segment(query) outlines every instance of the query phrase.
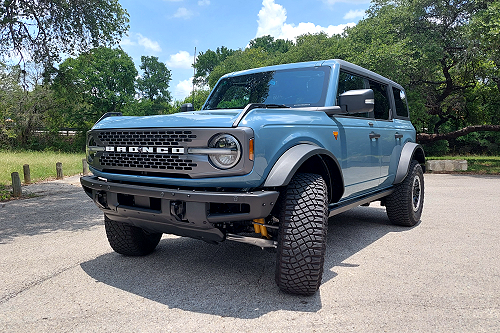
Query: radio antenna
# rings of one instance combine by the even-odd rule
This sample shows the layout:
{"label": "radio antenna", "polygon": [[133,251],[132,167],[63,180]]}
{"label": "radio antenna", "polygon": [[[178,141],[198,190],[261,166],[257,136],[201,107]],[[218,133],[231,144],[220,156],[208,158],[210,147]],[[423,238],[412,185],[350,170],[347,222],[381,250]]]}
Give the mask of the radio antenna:
{"label": "radio antenna", "polygon": [[196,66],[196,45],[195,47],[194,54],[193,69],[194,67],[193,74],[193,82],[192,99],[193,105],[194,107],[195,93],[195,81],[196,69],[195,64]]}

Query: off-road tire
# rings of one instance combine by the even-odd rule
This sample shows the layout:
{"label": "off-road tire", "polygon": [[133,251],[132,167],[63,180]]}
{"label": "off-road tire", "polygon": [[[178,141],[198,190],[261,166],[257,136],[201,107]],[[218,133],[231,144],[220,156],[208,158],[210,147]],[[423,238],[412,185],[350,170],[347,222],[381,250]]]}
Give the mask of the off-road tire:
{"label": "off-road tire", "polygon": [[411,227],[418,223],[420,220],[423,208],[424,198],[424,180],[422,167],[420,165],[416,160],[413,160],[410,166],[408,174],[404,180],[399,184],[396,187],[393,193],[386,198],[386,211],[391,223],[397,225]]}
{"label": "off-road tire", "polygon": [[149,233],[142,229],[125,223],[111,220],[105,215],[104,217],[106,234],[110,245],[115,252],[128,256],[143,256],[149,254],[154,251],[162,236],[162,233]]}
{"label": "off-road tire", "polygon": [[326,246],[328,214],[327,184],[319,174],[299,173],[294,176],[282,194],[279,215],[280,225],[278,241],[275,280],[280,289],[288,293],[303,295],[311,295],[315,293],[321,284]]}

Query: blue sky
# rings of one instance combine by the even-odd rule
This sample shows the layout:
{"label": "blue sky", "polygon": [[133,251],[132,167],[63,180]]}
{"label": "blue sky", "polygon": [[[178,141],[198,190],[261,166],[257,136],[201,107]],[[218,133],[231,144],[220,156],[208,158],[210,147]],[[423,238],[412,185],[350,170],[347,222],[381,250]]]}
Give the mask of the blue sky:
{"label": "blue sky", "polygon": [[120,45],[134,60],[138,69],[141,55],[155,56],[165,63],[172,73],[170,88],[173,98],[177,100],[184,99],[191,91],[192,66],[195,47],[199,53],[222,46],[234,49],[244,49],[252,39],[265,35],[271,35],[276,38],[293,40],[298,35],[323,31],[329,34],[340,33],[346,25],[355,25],[363,16],[365,11],[369,6],[369,0],[313,0],[303,1],[281,0],[234,1],[226,0],[120,0],[121,5],[130,13],[130,29],[127,36],[122,39]]}

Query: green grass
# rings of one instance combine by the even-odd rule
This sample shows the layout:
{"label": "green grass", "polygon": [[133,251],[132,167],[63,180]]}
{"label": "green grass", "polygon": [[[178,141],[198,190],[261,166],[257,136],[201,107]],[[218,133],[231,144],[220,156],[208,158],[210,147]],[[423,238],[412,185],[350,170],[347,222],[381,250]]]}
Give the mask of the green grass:
{"label": "green grass", "polygon": [[467,160],[468,164],[468,170],[463,172],[481,174],[500,174],[500,156],[473,156],[453,156],[431,157],[426,157],[427,160]]}
{"label": "green grass", "polygon": [[56,163],[61,161],[64,176],[69,176],[78,174],[82,172],[82,159],[86,157],[84,154],[49,152],[40,152],[26,151],[22,152],[0,151],[0,185],[4,185],[0,187],[0,197],[4,196],[3,195],[5,185],[11,186],[11,172],[18,172],[23,183],[24,183],[23,170],[23,165],[27,163],[30,167],[31,181],[34,182],[55,178],[56,176]]}
{"label": "green grass", "polygon": [[2,201],[6,201],[10,199],[11,197],[12,192],[10,188],[4,185],[0,185],[0,202]]}

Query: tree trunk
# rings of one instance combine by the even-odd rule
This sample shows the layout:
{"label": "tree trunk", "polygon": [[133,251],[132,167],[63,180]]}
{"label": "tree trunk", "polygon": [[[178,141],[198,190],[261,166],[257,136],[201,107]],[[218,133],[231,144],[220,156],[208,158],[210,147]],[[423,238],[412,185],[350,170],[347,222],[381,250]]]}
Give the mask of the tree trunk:
{"label": "tree trunk", "polygon": [[417,134],[417,142],[425,144],[430,143],[441,140],[445,140],[454,139],[458,137],[464,136],[468,134],[473,132],[484,131],[500,131],[500,125],[472,125],[474,126],[469,126],[459,130],[452,132],[441,134],[433,134],[421,133]]}

